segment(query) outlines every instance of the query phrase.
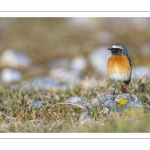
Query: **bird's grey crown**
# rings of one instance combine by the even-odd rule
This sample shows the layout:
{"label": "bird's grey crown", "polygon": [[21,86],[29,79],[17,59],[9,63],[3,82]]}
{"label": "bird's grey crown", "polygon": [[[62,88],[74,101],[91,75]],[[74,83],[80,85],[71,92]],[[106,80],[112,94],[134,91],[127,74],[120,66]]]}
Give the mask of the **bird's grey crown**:
{"label": "bird's grey crown", "polygon": [[124,55],[128,56],[128,53],[126,48],[123,44],[117,43],[113,45],[112,48],[113,49],[119,49],[124,50],[122,51]]}

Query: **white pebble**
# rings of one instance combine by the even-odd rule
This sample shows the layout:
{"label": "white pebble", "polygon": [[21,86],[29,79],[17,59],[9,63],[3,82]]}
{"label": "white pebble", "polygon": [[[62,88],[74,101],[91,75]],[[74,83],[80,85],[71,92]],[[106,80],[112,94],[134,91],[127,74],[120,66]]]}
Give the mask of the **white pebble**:
{"label": "white pebble", "polygon": [[2,70],[1,76],[1,80],[5,82],[16,82],[20,80],[21,80],[22,76],[20,72],[16,70],[7,68],[6,68]]}
{"label": "white pebble", "polygon": [[10,49],[6,50],[1,54],[0,61],[1,66],[14,67],[26,67],[30,65],[31,61],[29,57],[21,53],[13,51],[14,50],[8,50]]}
{"label": "white pebble", "polygon": [[98,47],[100,48],[96,48],[90,55],[90,61],[93,66],[98,72],[99,73],[103,75],[107,74],[107,62],[110,56],[111,56],[111,53],[108,49],[107,51],[108,47]]}
{"label": "white pebble", "polygon": [[86,58],[84,58],[80,56],[79,56],[75,58],[74,58],[71,63],[71,68],[74,70],[81,71],[85,69],[87,65],[87,63],[85,59]]}

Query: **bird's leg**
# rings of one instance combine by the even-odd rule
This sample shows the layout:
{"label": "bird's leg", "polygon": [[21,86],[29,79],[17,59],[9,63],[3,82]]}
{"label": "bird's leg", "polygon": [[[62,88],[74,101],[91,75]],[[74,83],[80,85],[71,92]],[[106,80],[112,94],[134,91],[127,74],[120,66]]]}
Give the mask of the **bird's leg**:
{"label": "bird's leg", "polygon": [[125,83],[121,82],[120,81],[121,89],[122,93],[126,93],[127,91],[127,87]]}

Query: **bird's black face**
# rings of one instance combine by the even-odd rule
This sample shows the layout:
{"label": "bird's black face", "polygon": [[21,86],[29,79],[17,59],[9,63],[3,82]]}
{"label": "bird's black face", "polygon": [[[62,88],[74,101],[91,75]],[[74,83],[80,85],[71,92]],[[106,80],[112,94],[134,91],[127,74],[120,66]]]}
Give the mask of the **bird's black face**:
{"label": "bird's black face", "polygon": [[128,55],[127,50],[125,46],[119,43],[114,44],[111,48],[108,48],[108,50],[111,50],[112,55],[118,56],[123,55],[127,56],[128,58]]}
{"label": "bird's black face", "polygon": [[119,55],[117,56],[122,55],[123,55],[123,50],[119,48],[109,48],[109,50],[111,50],[112,55]]}

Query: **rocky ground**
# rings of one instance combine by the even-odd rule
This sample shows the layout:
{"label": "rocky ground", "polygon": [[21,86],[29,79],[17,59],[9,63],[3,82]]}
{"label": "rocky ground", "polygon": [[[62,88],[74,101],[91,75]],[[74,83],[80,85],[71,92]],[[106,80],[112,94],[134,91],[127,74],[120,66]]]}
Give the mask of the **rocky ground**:
{"label": "rocky ground", "polygon": [[[146,18],[56,18],[0,18],[0,96],[0,110],[1,114],[0,119],[0,131],[3,132],[149,132],[150,130],[148,126],[149,122],[149,95],[150,71],[149,66],[150,52],[149,33],[148,31],[150,19]],[[119,84],[116,88],[116,95],[112,95],[114,82],[110,80],[107,74],[107,61],[110,56],[110,52],[106,49],[116,42],[122,43],[127,47],[133,66],[131,82],[128,89],[130,93],[121,95]]]}

